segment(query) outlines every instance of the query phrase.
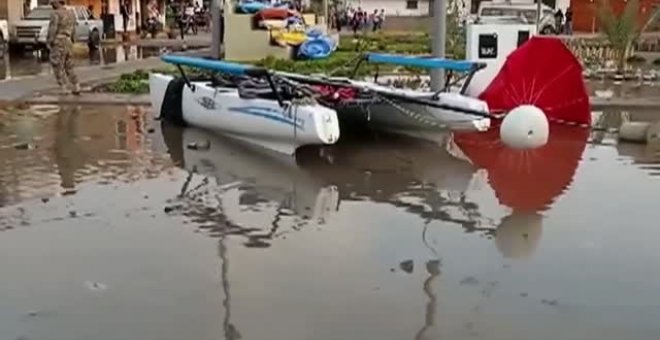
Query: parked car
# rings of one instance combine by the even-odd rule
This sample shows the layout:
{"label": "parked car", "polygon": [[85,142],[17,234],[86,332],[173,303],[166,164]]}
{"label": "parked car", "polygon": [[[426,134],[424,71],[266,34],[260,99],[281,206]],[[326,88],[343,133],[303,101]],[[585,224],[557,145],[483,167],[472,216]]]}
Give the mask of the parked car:
{"label": "parked car", "polygon": [[[537,18],[537,5],[534,3],[521,3],[499,2],[485,1],[480,3],[476,18],[476,22],[483,23],[519,23],[536,24]],[[555,11],[547,5],[542,5],[542,14],[540,19],[539,32],[542,34],[557,34],[554,15]]]}
{"label": "parked car", "polygon": [[[12,25],[10,42],[11,46],[21,49],[28,48],[43,50],[46,46],[49,22],[50,17],[54,10],[51,6],[38,6],[30,11],[26,17]],[[76,18],[75,41],[80,42],[86,42],[91,51],[99,48],[101,43],[103,30],[103,21],[90,18],[91,14],[85,6],[65,6],[66,9],[74,12]]]}
{"label": "parked car", "polygon": [[6,20],[0,20],[0,50],[4,50],[6,48],[7,42],[9,39],[9,35],[8,24]]}

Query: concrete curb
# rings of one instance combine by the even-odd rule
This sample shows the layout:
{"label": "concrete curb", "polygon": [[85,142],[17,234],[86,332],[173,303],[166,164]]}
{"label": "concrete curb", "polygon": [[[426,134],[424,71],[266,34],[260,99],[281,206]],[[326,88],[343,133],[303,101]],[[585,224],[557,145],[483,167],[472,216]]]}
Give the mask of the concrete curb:
{"label": "concrete curb", "polygon": [[129,105],[151,105],[150,99],[148,94],[135,95],[131,94],[98,93],[97,93],[84,93],[80,96],[68,95],[64,95],[60,96],[56,95],[46,95],[27,99],[23,102],[30,104],[42,104],[65,105],[120,105],[124,104]]}

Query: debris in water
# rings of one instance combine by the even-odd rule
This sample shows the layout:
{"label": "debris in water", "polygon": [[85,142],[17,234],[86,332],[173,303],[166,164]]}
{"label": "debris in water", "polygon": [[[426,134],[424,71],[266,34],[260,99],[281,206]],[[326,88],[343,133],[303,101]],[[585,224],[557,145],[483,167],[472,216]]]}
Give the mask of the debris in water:
{"label": "debris in water", "polygon": [[460,281],[459,285],[477,285],[479,284],[479,280],[477,278],[470,276],[469,276]]}
{"label": "debris in water", "polygon": [[77,216],[77,212],[72,210],[73,211],[69,211],[69,216],[72,218],[76,218]]}
{"label": "debris in water", "polygon": [[408,260],[401,262],[399,266],[402,270],[409,274],[410,274],[413,272],[414,268],[414,264],[413,260]]}
{"label": "debris in water", "polygon": [[17,150],[27,150],[31,148],[30,144],[28,143],[18,143],[14,145],[14,148]]}
{"label": "debris in water", "polygon": [[523,297],[528,297],[528,293],[521,293],[520,296]]}
{"label": "debris in water", "polygon": [[210,147],[210,143],[207,139],[206,141],[198,142],[192,142],[187,145],[187,148],[193,150],[208,150]]}
{"label": "debris in water", "polygon": [[558,300],[555,299],[551,300],[542,299],[541,302],[543,304],[545,304],[551,306],[556,306],[558,304]]}
{"label": "debris in water", "polygon": [[89,290],[94,291],[103,291],[107,289],[107,287],[105,284],[98,282],[87,281],[86,280],[85,285]]}
{"label": "debris in water", "polygon": [[45,197],[40,200],[44,203],[48,203],[49,202],[49,198],[45,198]]}
{"label": "debris in water", "polygon": [[75,194],[77,191],[73,189],[69,189],[62,192],[62,196],[67,196]]}

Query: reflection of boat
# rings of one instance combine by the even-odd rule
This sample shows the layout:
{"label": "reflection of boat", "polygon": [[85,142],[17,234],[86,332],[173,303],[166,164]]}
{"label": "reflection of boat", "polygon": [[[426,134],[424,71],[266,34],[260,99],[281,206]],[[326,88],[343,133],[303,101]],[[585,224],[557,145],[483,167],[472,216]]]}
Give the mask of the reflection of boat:
{"label": "reflection of boat", "polygon": [[[163,128],[165,140],[170,154],[176,164],[189,171],[213,179],[205,183],[203,191],[185,188],[182,193],[192,199],[187,201],[198,205],[197,198],[204,197],[205,206],[190,206],[189,213],[194,214],[207,212],[206,207],[220,205],[226,216],[236,226],[241,226],[241,212],[245,206],[253,208],[263,204],[265,212],[275,205],[276,215],[273,219],[279,219],[278,214],[292,215],[300,218],[303,224],[307,221],[321,222],[329,218],[329,214],[336,209],[338,202],[338,192],[334,186],[326,185],[298,167],[291,158],[218,136],[203,130],[192,128],[183,129],[165,124]],[[202,140],[210,141],[208,150],[192,150],[184,146]],[[245,230],[255,227],[251,226]]]}
{"label": "reflection of boat", "polygon": [[[339,139],[339,128],[335,111],[320,105],[311,100],[306,101],[298,97],[296,90],[283,84],[275,85],[274,80],[266,70],[230,63],[194,58],[164,55],[163,59],[178,66],[188,66],[213,70],[242,77],[229,82],[219,83],[212,81],[190,81],[185,76],[179,79],[163,74],[150,74],[150,97],[156,114],[167,120],[182,124],[204,128],[281,152],[291,154],[300,146],[311,144],[332,144]],[[267,82],[258,82],[265,78]]]}
{"label": "reflection of boat", "polygon": [[[169,151],[176,164],[194,173],[202,174],[205,179],[197,178],[182,190],[187,214],[203,227],[215,228],[220,225],[249,238],[249,246],[267,246],[269,241],[284,232],[295,230],[309,224],[323,224],[331,220],[341,201],[366,200],[389,204],[421,217],[427,223],[435,219],[460,225],[466,232],[490,235],[495,238],[498,249],[507,257],[526,257],[533,252],[541,236],[541,216],[537,211],[545,209],[570,183],[579,159],[580,153],[570,152],[570,156],[561,157],[551,152],[559,147],[571,150],[584,146],[581,136],[562,135],[554,130],[548,145],[529,155],[532,163],[495,148],[485,149],[480,153],[475,150],[475,145],[466,144],[467,134],[459,136],[455,144],[465,150],[446,152],[435,143],[396,135],[383,136],[379,139],[360,139],[358,143],[345,143],[317,148],[302,148],[296,154],[295,162],[288,157],[258,149],[193,128],[183,130],[165,125],[164,134]],[[488,174],[490,183],[501,203],[512,208],[513,212],[499,222],[483,215],[478,205],[467,198],[466,194],[480,178],[479,168],[484,168]],[[210,140],[210,150],[189,150],[184,145],[202,140]],[[510,162],[484,162],[486,153]],[[507,166],[512,164],[530,165],[531,173],[521,172],[520,168]],[[503,172],[517,178],[502,181]],[[558,164],[554,166],[547,161],[554,157]],[[465,160],[454,157],[464,151]],[[540,180],[530,181],[536,175]],[[451,141],[451,136],[446,134],[447,141]]]}

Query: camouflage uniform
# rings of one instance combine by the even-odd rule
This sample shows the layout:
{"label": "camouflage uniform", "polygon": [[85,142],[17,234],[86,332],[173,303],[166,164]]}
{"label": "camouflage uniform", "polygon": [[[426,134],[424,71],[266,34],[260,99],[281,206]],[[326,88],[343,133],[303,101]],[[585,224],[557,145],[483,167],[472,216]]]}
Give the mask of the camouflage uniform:
{"label": "camouflage uniform", "polygon": [[47,41],[50,49],[50,59],[55,77],[58,83],[62,89],[66,89],[66,82],[65,75],[74,87],[74,92],[79,92],[78,80],[73,70],[74,66],[73,59],[73,37],[75,29],[76,18],[73,12],[61,5],[53,13],[50,18],[48,37]]}

